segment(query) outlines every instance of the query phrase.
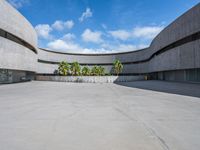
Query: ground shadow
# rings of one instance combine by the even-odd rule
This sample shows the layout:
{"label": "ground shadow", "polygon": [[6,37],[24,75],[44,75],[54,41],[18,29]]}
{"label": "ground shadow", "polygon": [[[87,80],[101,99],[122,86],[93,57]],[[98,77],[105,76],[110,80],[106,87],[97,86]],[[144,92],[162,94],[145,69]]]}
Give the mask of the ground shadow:
{"label": "ground shadow", "polygon": [[153,80],[149,81],[142,81],[124,82],[116,82],[115,84],[128,87],[137,88],[142,89],[155,91],[169,93],[173,94],[177,94],[187,96],[197,97],[200,98],[200,84],[194,83],[188,83],[172,82],[164,81]]}

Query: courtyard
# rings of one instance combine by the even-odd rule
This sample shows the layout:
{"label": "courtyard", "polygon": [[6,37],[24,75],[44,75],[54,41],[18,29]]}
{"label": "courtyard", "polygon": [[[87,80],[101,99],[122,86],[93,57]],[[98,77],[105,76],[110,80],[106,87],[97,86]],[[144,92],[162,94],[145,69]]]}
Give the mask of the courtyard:
{"label": "courtyard", "polygon": [[196,84],[177,83],[157,81],[140,81],[121,84],[94,84],[80,83],[46,82],[33,81],[19,84],[1,85],[0,90],[0,149],[3,150],[189,150],[198,150],[200,146],[199,140],[200,138],[200,85]]}

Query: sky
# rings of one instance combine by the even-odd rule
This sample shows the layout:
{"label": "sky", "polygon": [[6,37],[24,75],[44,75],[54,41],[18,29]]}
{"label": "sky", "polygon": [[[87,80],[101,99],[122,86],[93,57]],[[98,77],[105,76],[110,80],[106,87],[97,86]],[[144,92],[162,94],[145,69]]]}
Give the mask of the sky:
{"label": "sky", "polygon": [[78,53],[110,53],[130,51],[141,49],[148,47],[151,43],[152,39],[168,25],[178,17],[191,8],[200,2],[200,0],[8,0],[8,2],[16,8],[21,13],[25,16],[35,29],[38,35],[38,43],[39,47],[55,51]]}

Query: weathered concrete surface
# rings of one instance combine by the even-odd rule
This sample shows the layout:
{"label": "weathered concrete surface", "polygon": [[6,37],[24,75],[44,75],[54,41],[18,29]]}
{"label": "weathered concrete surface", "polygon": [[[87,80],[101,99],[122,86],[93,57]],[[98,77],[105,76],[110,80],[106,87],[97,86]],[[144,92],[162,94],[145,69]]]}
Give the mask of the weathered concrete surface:
{"label": "weathered concrete surface", "polygon": [[[0,37],[0,68],[2,69],[6,69],[22,71],[27,71],[36,72],[37,70],[37,55],[31,50],[24,46],[23,45],[22,47],[23,43],[22,41],[21,44],[19,44],[13,41],[18,41],[19,43],[19,39],[15,38],[12,37],[12,40],[10,40],[1,36]],[[37,47],[37,37],[35,29],[32,26],[22,15],[5,0],[0,0],[0,29],[1,29],[15,36],[16,36],[22,40],[25,41],[36,49]]]}
{"label": "weathered concrete surface", "polygon": [[[122,86],[114,84],[99,84],[42,82],[37,81],[19,84],[5,85],[0,86],[0,149],[3,150],[199,150],[200,144],[200,98],[166,93],[136,88]],[[139,84],[144,85],[148,83],[148,86],[159,86],[161,89],[173,87],[177,83],[155,82],[143,82]],[[178,87],[183,93],[187,86],[193,88],[193,84],[182,84]],[[195,89],[199,85],[194,85]]]}
{"label": "weathered concrete surface", "polygon": [[37,42],[37,36],[36,32],[34,28],[29,22],[19,11],[14,8],[5,0],[0,0],[0,15],[1,13],[0,20],[0,28],[22,39],[31,45],[36,48],[38,47]]}
{"label": "weathered concrete surface", "polygon": [[3,69],[20,70],[36,72],[37,70],[37,56],[34,52],[27,48],[23,46],[9,40],[2,37],[0,37],[0,68]]}

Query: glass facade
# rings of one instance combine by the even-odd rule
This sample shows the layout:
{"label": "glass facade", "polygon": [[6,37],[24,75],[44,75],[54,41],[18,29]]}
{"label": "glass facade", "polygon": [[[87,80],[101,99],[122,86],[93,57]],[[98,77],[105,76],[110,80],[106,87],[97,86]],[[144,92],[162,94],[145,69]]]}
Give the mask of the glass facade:
{"label": "glass facade", "polygon": [[173,81],[177,81],[192,82],[200,82],[200,68],[196,69],[192,69],[184,70],[176,70],[172,71],[160,72],[157,73],[156,78],[159,80]]}
{"label": "glass facade", "polygon": [[186,79],[187,81],[200,82],[200,69],[189,69],[191,70],[186,70]]}
{"label": "glass facade", "polygon": [[20,71],[12,70],[4,69],[0,69],[0,84],[7,83],[14,83],[18,82],[29,81],[34,79],[34,73],[30,72]]}
{"label": "glass facade", "polygon": [[0,69],[0,83],[10,83],[8,82],[12,81],[12,74],[9,70],[5,69]]}

